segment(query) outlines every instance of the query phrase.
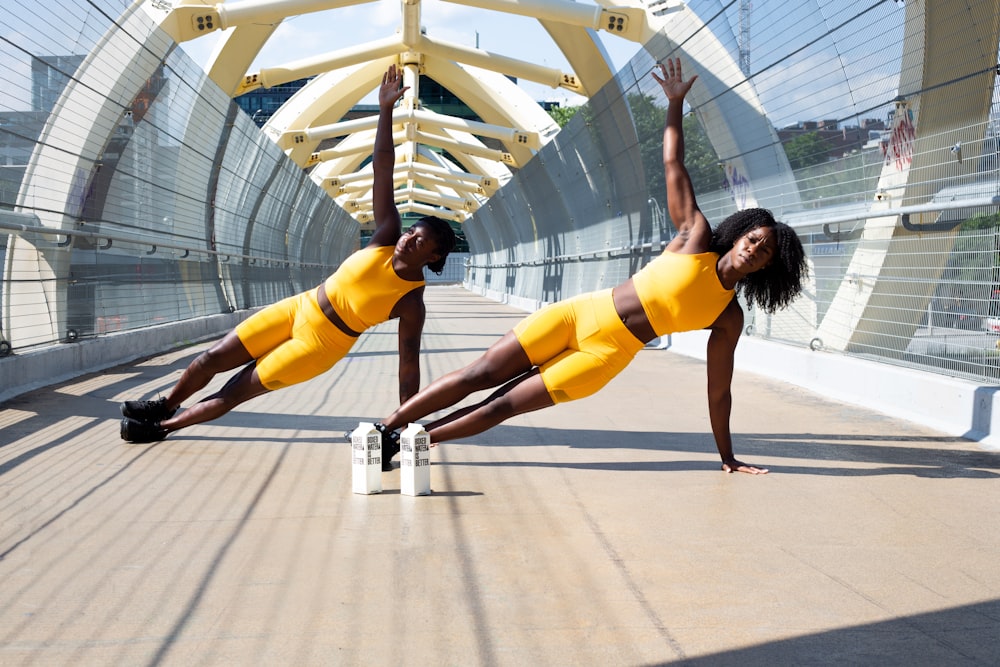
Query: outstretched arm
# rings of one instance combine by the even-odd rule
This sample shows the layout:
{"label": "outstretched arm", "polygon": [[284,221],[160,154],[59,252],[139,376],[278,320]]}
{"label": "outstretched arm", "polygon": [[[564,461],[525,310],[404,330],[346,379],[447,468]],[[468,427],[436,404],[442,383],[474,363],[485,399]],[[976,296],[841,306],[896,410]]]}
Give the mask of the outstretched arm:
{"label": "outstretched arm", "polygon": [[423,296],[423,287],[410,292],[401,299],[392,312],[399,317],[398,332],[399,372],[399,390],[400,406],[419,391],[420,377],[420,347],[422,331],[425,322],[426,312]]}
{"label": "outstretched arm", "polygon": [[731,386],[734,369],[734,354],[743,324],[743,312],[735,298],[727,307],[712,326],[707,351],[708,395],[710,420],[714,438],[722,461],[722,469],[727,472],[744,472],[752,474],[766,474],[768,469],[753,467],[738,460],[734,457],[730,428],[730,420],[732,401]]}
{"label": "outstretched arm", "polygon": [[402,73],[395,65],[391,65],[383,77],[379,92],[379,115],[375,139],[372,162],[373,170],[373,212],[376,229],[369,244],[379,246],[394,245],[401,235],[401,219],[394,200],[393,174],[395,159],[394,144],[392,136],[392,114],[395,103],[404,93],[407,87],[402,87]]}
{"label": "outstretched arm", "polygon": [[666,64],[659,64],[660,75],[653,71],[652,76],[660,85],[669,101],[663,139],[663,157],[665,173],[668,213],[679,234],[667,247],[673,252],[696,253],[707,251],[711,237],[711,230],[708,222],[698,207],[690,176],[684,164],[685,151],[683,129],[683,109],[684,99],[698,75],[683,81],[680,59],[667,59]]}

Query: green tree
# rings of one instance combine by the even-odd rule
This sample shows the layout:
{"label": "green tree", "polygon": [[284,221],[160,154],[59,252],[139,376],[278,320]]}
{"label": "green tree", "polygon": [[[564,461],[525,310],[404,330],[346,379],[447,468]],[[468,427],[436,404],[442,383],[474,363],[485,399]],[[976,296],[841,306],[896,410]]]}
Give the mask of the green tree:
{"label": "green tree", "polygon": [[572,106],[568,107],[559,106],[548,109],[549,114],[562,130],[575,115],[580,108],[579,106]]}
{"label": "green tree", "polygon": [[783,145],[791,167],[795,170],[827,162],[831,145],[816,132],[809,132],[794,137]]}
{"label": "green tree", "polygon": [[1000,214],[991,214],[987,215],[977,215],[967,219],[961,223],[960,227],[961,231],[967,231],[971,232],[975,230],[994,229],[1000,227]]}
{"label": "green tree", "polygon": [[1000,215],[996,214],[977,215],[967,219],[960,225],[951,254],[950,260],[942,278],[946,280],[953,280],[967,289],[971,285],[973,291],[978,291],[976,286],[988,279],[991,283],[990,315],[995,317],[1000,306],[997,301],[1000,296]]}
{"label": "green tree", "polygon": [[654,198],[665,208],[665,197],[664,174],[662,155],[662,136],[665,119],[665,109],[655,105],[651,96],[634,94],[627,97],[637,134],[640,154],[646,180],[645,184],[649,197]]}
{"label": "green tree", "polygon": [[[963,221],[956,232],[948,263],[943,270],[934,293],[939,307],[943,309],[964,307],[973,309],[979,316],[1000,317],[1000,216],[994,214],[973,216]],[[945,231],[939,233],[946,234],[951,232]]]}
{"label": "green tree", "polygon": [[852,152],[840,158],[814,165],[795,174],[800,196],[803,202],[811,202],[815,205],[826,206],[840,203],[855,202],[865,199],[875,191],[881,171],[883,158],[879,149]]}
{"label": "green tree", "polygon": [[693,186],[696,193],[716,191],[723,187],[724,176],[719,163],[719,159],[708,137],[701,124],[693,114],[689,114],[684,119],[685,153],[685,163],[692,181]]}
{"label": "green tree", "polygon": [[[662,154],[662,144],[666,113],[666,108],[655,104],[652,95],[629,95],[629,102],[638,137],[640,154],[646,178],[646,186],[650,197],[655,199],[662,207],[666,209],[665,175]],[[696,193],[719,190],[722,184],[722,173],[718,164],[718,158],[706,134],[694,115],[690,114],[684,117],[685,162]]]}

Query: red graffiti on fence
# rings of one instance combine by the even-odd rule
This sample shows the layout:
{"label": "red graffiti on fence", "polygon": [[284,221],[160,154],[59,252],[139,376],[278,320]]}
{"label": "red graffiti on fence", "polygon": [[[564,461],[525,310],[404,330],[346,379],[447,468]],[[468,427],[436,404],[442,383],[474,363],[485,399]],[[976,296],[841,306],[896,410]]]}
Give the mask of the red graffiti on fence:
{"label": "red graffiti on fence", "polygon": [[915,128],[912,121],[912,113],[909,109],[897,116],[898,120],[894,124],[893,128],[888,138],[883,140],[881,145],[884,158],[884,164],[888,165],[894,162],[897,170],[901,170],[912,162],[913,147],[916,137]]}

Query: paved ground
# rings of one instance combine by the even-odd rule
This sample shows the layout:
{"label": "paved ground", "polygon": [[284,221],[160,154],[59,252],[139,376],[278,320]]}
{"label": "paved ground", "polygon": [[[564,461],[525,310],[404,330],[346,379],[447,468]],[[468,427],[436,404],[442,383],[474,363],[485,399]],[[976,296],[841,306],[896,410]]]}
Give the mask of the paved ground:
{"label": "paved ground", "polygon": [[[646,349],[625,373],[595,397],[525,416],[478,437],[433,449],[432,496],[401,496],[398,469],[384,474],[382,495],[351,494],[350,448],[337,437],[360,420],[375,420],[395,406],[395,327],[386,325],[364,336],[348,359],[317,380],[258,399],[215,423],[196,427],[155,445],[127,445],[118,440],[118,401],[165,391],[202,346],[187,348],[0,403],[0,664],[5,665],[897,665],[1000,665],[1000,457],[973,444],[750,375],[737,374],[733,423],[739,456],[773,471],[762,477],[722,474],[708,429],[703,365],[668,352]],[[429,289],[424,374],[433,378],[475,357],[523,314],[452,287]]]}

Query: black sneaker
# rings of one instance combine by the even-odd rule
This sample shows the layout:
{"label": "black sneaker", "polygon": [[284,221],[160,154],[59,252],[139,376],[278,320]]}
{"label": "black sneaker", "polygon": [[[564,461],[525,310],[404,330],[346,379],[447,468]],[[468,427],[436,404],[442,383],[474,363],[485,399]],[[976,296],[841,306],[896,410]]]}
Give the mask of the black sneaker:
{"label": "black sneaker", "polygon": [[376,423],[375,427],[381,435],[382,461],[382,469],[384,473],[393,470],[391,459],[400,451],[400,435],[380,423]]}
{"label": "black sneaker", "polygon": [[159,422],[147,422],[141,421],[127,417],[122,418],[120,428],[120,436],[123,440],[134,443],[147,443],[160,441],[166,438],[167,434],[166,430],[160,427]]}
{"label": "black sneaker", "polygon": [[140,421],[153,422],[159,422],[170,418],[176,413],[177,409],[168,409],[166,403],[167,399],[165,397],[155,400],[148,400],[126,401],[121,404],[120,408],[122,416]]}

